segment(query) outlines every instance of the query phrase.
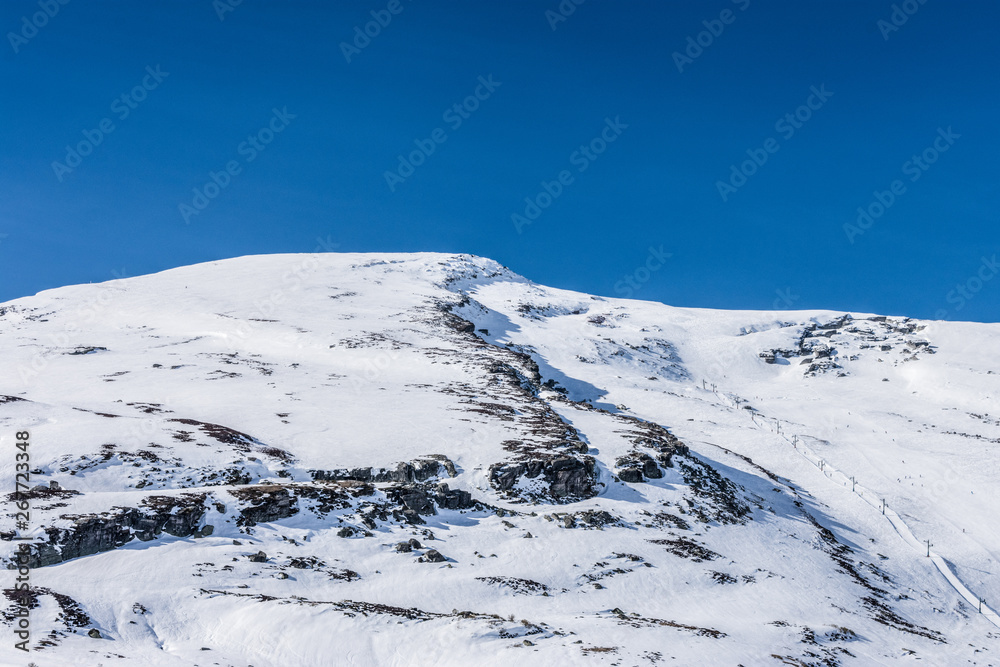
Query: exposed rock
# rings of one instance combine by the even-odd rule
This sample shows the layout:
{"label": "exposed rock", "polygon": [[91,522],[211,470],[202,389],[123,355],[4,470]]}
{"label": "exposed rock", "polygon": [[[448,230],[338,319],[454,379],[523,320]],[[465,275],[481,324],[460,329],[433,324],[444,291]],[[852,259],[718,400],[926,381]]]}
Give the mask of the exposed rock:
{"label": "exposed rock", "polygon": [[[644,482],[645,478],[656,479],[662,478],[663,474],[656,462],[651,456],[643,452],[635,452],[616,459],[617,475],[622,481],[632,483]],[[673,451],[658,454],[669,462]]]}
{"label": "exposed rock", "polygon": [[[674,452],[662,452],[657,454],[656,459],[663,467],[668,468],[672,468],[673,466],[672,457]],[[685,446],[685,452],[687,449]]]}
{"label": "exposed rock", "polygon": [[268,558],[267,553],[260,551],[255,554],[253,554],[248,557],[251,562],[266,562]]}
{"label": "exposed rock", "polygon": [[532,580],[505,576],[488,576],[486,577],[477,577],[476,580],[491,584],[495,584],[509,589],[516,595],[545,595],[551,589],[544,584]]}
{"label": "exposed rock", "polygon": [[386,483],[390,482],[405,483],[411,483],[423,482],[432,478],[446,476],[453,477],[457,475],[457,470],[453,462],[444,455],[434,454],[407,462],[399,462],[393,469],[367,467],[348,469],[322,470],[310,470],[313,480],[322,481],[352,480],[370,483]]}
{"label": "exposed rock", "polygon": [[575,513],[576,520],[590,527],[602,527],[608,525],[618,524],[621,520],[605,510],[585,510],[580,512]]}
{"label": "exposed rock", "polygon": [[476,328],[473,323],[458,316],[451,313],[447,313],[437,320],[439,323],[459,333],[474,333]]}
{"label": "exposed rock", "polygon": [[617,475],[621,481],[629,483],[636,483],[643,482],[644,480],[642,472],[639,468],[630,467],[617,470]]}
{"label": "exposed rock", "polygon": [[643,473],[647,478],[654,479],[659,479],[663,477],[663,473],[652,458],[648,458],[650,459],[644,460]]}
{"label": "exposed rock", "polygon": [[427,485],[417,484],[405,484],[390,486],[384,490],[387,498],[401,506],[392,512],[397,519],[417,524],[424,523],[420,516],[429,516],[437,513],[435,505],[445,509],[455,510],[472,508],[480,505],[467,491],[449,488],[447,484],[443,483],[432,489]]}
{"label": "exposed rock", "polygon": [[421,525],[426,523],[417,512],[408,508],[393,510],[393,518],[400,522],[404,522],[415,525]]}
{"label": "exposed rock", "polygon": [[19,500],[32,500],[37,499],[44,500],[55,499],[64,500],[81,494],[79,491],[59,488],[54,488],[50,485],[39,484],[31,488],[24,492],[13,492],[6,495],[6,499],[11,502],[16,502]]}
{"label": "exposed rock", "polygon": [[65,515],[61,517],[74,521],[70,528],[46,527],[46,531],[47,542],[32,544],[27,566],[36,568],[115,549],[137,538],[143,541],[153,540],[163,532],[179,537],[188,537],[193,535],[206,512],[205,503],[206,494],[188,494],[177,496],[152,496],[143,500],[143,508],[115,508],[109,513],[84,515]]}
{"label": "exposed rock", "polygon": [[99,346],[81,346],[76,348],[72,351],[65,353],[71,355],[81,355],[92,354],[98,352],[104,351],[108,351],[108,348]]}
{"label": "exposed rock", "polygon": [[691,539],[684,537],[678,537],[666,539],[653,539],[647,540],[651,543],[664,546],[669,553],[680,557],[689,559],[697,563],[714,560],[721,557],[719,554],[709,549],[703,545]]}
{"label": "exposed rock", "polygon": [[420,515],[433,515],[437,513],[433,502],[426,488],[422,486],[414,485],[401,485],[399,486],[389,487],[385,491],[387,497],[396,502],[400,503],[405,507],[404,514],[407,509]]}
{"label": "exposed rock", "polygon": [[470,493],[466,491],[457,489],[451,490],[447,483],[442,483],[437,486],[437,491],[434,496],[434,500],[440,508],[452,510],[469,509],[476,505]]}
{"label": "exposed rock", "polygon": [[351,506],[351,498],[357,498],[370,496],[374,494],[375,490],[370,484],[349,480],[345,480],[332,483],[308,484],[295,484],[288,487],[291,492],[297,496],[312,501],[312,510],[318,514],[323,515],[335,510],[345,509]]}
{"label": "exposed rock", "polygon": [[777,359],[786,359],[792,357],[799,356],[799,350],[783,349],[767,349],[757,355],[767,363],[772,364],[777,363]]}
{"label": "exposed rock", "polygon": [[260,523],[272,522],[292,516],[298,512],[297,499],[286,487],[272,484],[266,485],[249,486],[230,490],[233,496],[250,505],[240,511],[240,515],[237,521],[237,525],[250,527]]}
{"label": "exposed rock", "polygon": [[559,455],[546,459],[532,459],[516,462],[494,463],[490,468],[490,482],[498,491],[510,491],[522,476],[532,479],[541,475],[549,486],[549,496],[558,501],[571,501],[576,499],[593,497],[597,493],[594,487],[596,480],[594,459],[590,456],[576,457]]}
{"label": "exposed rock", "polygon": [[431,549],[424,554],[423,561],[435,563],[440,562],[444,562],[448,559],[441,554],[437,550]]}
{"label": "exposed rock", "polygon": [[717,521],[722,524],[744,523],[752,518],[750,505],[740,495],[742,488],[723,476],[711,466],[693,457],[688,456],[680,460],[679,466],[682,476],[699,503],[693,505],[691,512],[698,520],[704,522]]}
{"label": "exposed rock", "polygon": [[842,366],[828,359],[827,360],[811,363],[805,374],[806,377],[811,377],[829,370],[842,369]]}
{"label": "exposed rock", "polygon": [[88,636],[92,638],[99,639],[103,638],[99,630],[95,629],[92,629],[88,631]]}

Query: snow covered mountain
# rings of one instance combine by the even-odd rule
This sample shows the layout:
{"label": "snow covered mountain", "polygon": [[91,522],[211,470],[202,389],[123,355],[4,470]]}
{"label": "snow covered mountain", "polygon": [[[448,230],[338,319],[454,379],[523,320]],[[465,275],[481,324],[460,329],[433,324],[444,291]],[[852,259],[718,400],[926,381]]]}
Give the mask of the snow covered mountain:
{"label": "snow covered mountain", "polygon": [[[829,312],[749,312],[701,310],[586,295],[536,285],[486,258],[437,254],[317,254],[245,257],[105,283],[57,289],[0,305],[0,472],[9,491],[26,457],[30,464],[27,521],[9,492],[0,525],[0,554],[6,565],[0,665],[311,665],[768,665],[1000,665],[1000,619],[989,605],[999,602],[1000,326]],[[29,608],[30,654],[16,649],[23,608]],[[17,555],[22,546],[29,582],[17,590]]]}

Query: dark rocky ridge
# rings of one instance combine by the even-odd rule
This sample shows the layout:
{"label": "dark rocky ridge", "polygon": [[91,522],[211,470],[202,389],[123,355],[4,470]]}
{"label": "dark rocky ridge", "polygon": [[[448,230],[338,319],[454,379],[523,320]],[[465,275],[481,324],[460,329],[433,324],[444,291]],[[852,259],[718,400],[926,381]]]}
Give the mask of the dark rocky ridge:
{"label": "dark rocky ridge", "polygon": [[[493,488],[514,502],[543,501],[563,503],[596,496],[597,473],[594,458],[586,455],[587,446],[580,438],[575,428],[560,417],[539,394],[544,386],[551,389],[555,384],[544,385],[538,364],[526,350],[512,346],[501,347],[489,344],[476,335],[475,324],[453,313],[456,308],[477,308],[486,313],[486,308],[463,294],[457,302],[439,302],[434,305],[435,315],[428,321],[446,336],[473,350],[473,363],[482,368],[489,381],[490,402],[484,402],[481,392],[472,387],[458,387],[447,390],[471,406],[470,411],[506,422],[515,422],[527,434],[523,439],[505,441],[502,447],[513,454],[512,459],[491,464],[489,468],[489,479]],[[522,478],[543,480],[548,488],[531,493],[516,489],[518,480]],[[501,405],[497,399],[507,399],[509,403]]]}
{"label": "dark rocky ridge", "polygon": [[[205,503],[206,494],[185,493],[179,496],[150,496],[143,500],[143,508],[114,508],[108,513],[89,515],[65,515],[61,518],[73,520],[73,525],[67,529],[50,526],[45,529],[47,542],[31,544],[30,556],[27,565],[31,568],[43,567],[72,559],[115,549],[135,539],[146,541],[154,539],[164,532],[177,537],[186,537],[194,535],[207,510]],[[13,535],[3,534],[1,538],[7,540],[12,539]]]}
{"label": "dark rocky ridge", "polygon": [[[843,367],[832,359],[837,353],[833,337],[851,336],[862,342],[859,347],[863,349],[877,348],[881,352],[888,352],[897,349],[904,355],[903,362],[917,359],[919,353],[934,354],[935,350],[927,341],[910,338],[911,334],[920,331],[925,327],[907,318],[899,319],[880,316],[857,320],[846,314],[828,322],[820,323],[813,322],[805,326],[793,349],[774,348],[761,351],[758,356],[766,363],[775,364],[780,359],[800,358],[799,365],[808,367],[803,371],[806,378],[836,370],[839,377],[847,374]],[[851,356],[850,361],[856,360],[857,356]]]}
{"label": "dark rocky ridge", "polygon": [[353,480],[368,483],[386,483],[390,482],[411,483],[423,482],[434,477],[448,476],[455,477],[457,473],[454,463],[444,455],[436,454],[406,462],[399,462],[394,469],[366,467],[351,469],[319,470],[309,470],[310,474],[315,481]]}
{"label": "dark rocky ridge", "polygon": [[620,480],[630,483],[639,483],[649,479],[660,479],[664,474],[660,468],[672,468],[674,454],[684,455],[689,452],[688,447],[661,425],[645,421],[629,415],[618,413],[608,413],[628,427],[623,431],[617,431],[627,437],[633,446],[633,451],[615,460],[616,474]]}
{"label": "dark rocky ridge", "polygon": [[[386,501],[379,502],[374,498],[378,492],[371,484],[348,480],[333,482],[246,485],[224,490],[236,500],[237,509],[232,515],[237,525],[248,532],[257,524],[275,522],[296,515],[306,507],[321,516],[340,510],[358,510],[352,516],[369,529],[376,527],[375,520],[415,524],[425,523],[419,515],[435,515],[438,509],[461,510],[486,507],[464,490],[449,488],[447,484],[391,484],[381,489]],[[134,540],[147,541],[155,539],[164,533],[176,537],[204,537],[214,533],[214,525],[200,526],[211,506],[220,514],[227,515],[226,504],[207,493],[183,493],[175,496],[154,495],[145,497],[138,507],[115,507],[104,513],[81,515],[61,515],[60,519],[73,521],[70,527],[45,527],[46,542],[32,543],[27,567],[37,568],[116,549]],[[345,525],[345,537],[364,530]],[[0,539],[10,541],[15,533],[1,533]],[[364,498],[373,498],[361,507],[355,507]]]}

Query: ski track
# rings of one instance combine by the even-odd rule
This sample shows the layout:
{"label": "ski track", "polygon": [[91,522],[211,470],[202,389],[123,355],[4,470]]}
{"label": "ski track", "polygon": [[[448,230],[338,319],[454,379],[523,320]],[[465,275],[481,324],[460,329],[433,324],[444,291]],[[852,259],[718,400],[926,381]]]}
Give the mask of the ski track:
{"label": "ski track", "polygon": [[[837,486],[851,485],[854,493],[863,499],[868,505],[881,512],[904,542],[916,550],[926,552],[934,565],[959,595],[975,608],[987,619],[1000,629],[1000,615],[967,587],[958,577],[944,558],[929,549],[925,543],[918,540],[899,514],[890,508],[877,505],[871,500],[878,495],[858,483],[852,477],[832,466],[797,439],[797,435],[793,435],[791,439],[780,430],[781,420],[766,417],[761,420],[766,424],[773,420],[775,428],[769,429],[788,443],[804,458],[817,468],[832,482],[837,482],[835,476],[839,475],[844,481]],[[731,407],[739,409],[739,401],[733,401],[728,395],[713,392],[725,401],[733,403]],[[750,419],[759,430],[764,424],[758,423],[751,411]]]}

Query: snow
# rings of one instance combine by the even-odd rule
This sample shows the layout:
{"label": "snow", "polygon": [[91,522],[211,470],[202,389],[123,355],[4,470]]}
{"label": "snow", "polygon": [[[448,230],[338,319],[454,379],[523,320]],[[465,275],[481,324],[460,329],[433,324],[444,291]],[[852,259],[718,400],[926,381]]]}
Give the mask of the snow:
{"label": "snow", "polygon": [[[333,254],[249,256],[105,283],[56,289],[0,305],[0,475],[14,480],[14,431],[31,430],[32,484],[55,482],[80,494],[32,503],[33,536],[45,526],[72,527],[74,516],[138,506],[152,496],[202,492],[226,509],[210,509],[201,523],[215,526],[210,537],[160,537],[32,570],[30,583],[74,599],[91,619],[86,627],[67,627],[54,596],[42,594],[32,614],[32,659],[43,665],[286,665],[645,664],[781,664],[774,656],[809,664],[998,664],[998,511],[1000,330],[996,325],[908,320],[854,312],[840,327],[825,328],[846,314],[832,311],[716,311],[586,295],[537,285],[490,260],[463,254]],[[424,516],[425,525],[378,519],[370,529],[361,520],[363,502],[387,502],[387,485],[326,514],[308,510],[249,528],[237,526],[240,485],[308,483],[313,470],[388,468],[437,453],[455,462],[457,476],[438,479],[490,506]],[[626,416],[665,426],[691,450],[690,461],[706,463],[735,485],[751,514],[745,522],[696,521],[699,498],[679,464],[640,484],[618,481],[615,462],[635,449]],[[490,465],[511,460],[510,440],[550,448],[554,437],[535,423],[542,407],[576,430],[597,465],[597,496],[566,503],[536,499],[548,488],[543,478],[519,478],[511,496],[491,486]],[[519,394],[490,369],[508,363],[525,379],[532,372],[514,352],[528,353],[546,383]],[[565,528],[561,517],[591,510],[609,512],[618,524]],[[864,599],[875,596],[920,634],[880,621]],[[26,664],[9,628],[0,649],[0,664]],[[676,539],[718,554],[708,561],[675,554]],[[474,325],[475,334],[451,330],[441,303]],[[248,436],[228,442],[210,436],[213,424]],[[423,545],[412,553],[396,553],[394,544],[413,537]],[[445,563],[417,562],[430,547],[445,555]],[[323,567],[290,568],[291,558],[323,560]],[[238,471],[247,482],[222,483],[219,471]],[[15,530],[10,498],[0,531]],[[795,353],[766,364],[768,349]],[[14,543],[0,541],[0,555],[10,558]],[[248,561],[260,549],[269,555],[266,564]],[[360,531],[350,538],[337,535],[346,524]],[[547,587],[519,590],[523,579]],[[53,646],[37,646],[51,632]]]}

